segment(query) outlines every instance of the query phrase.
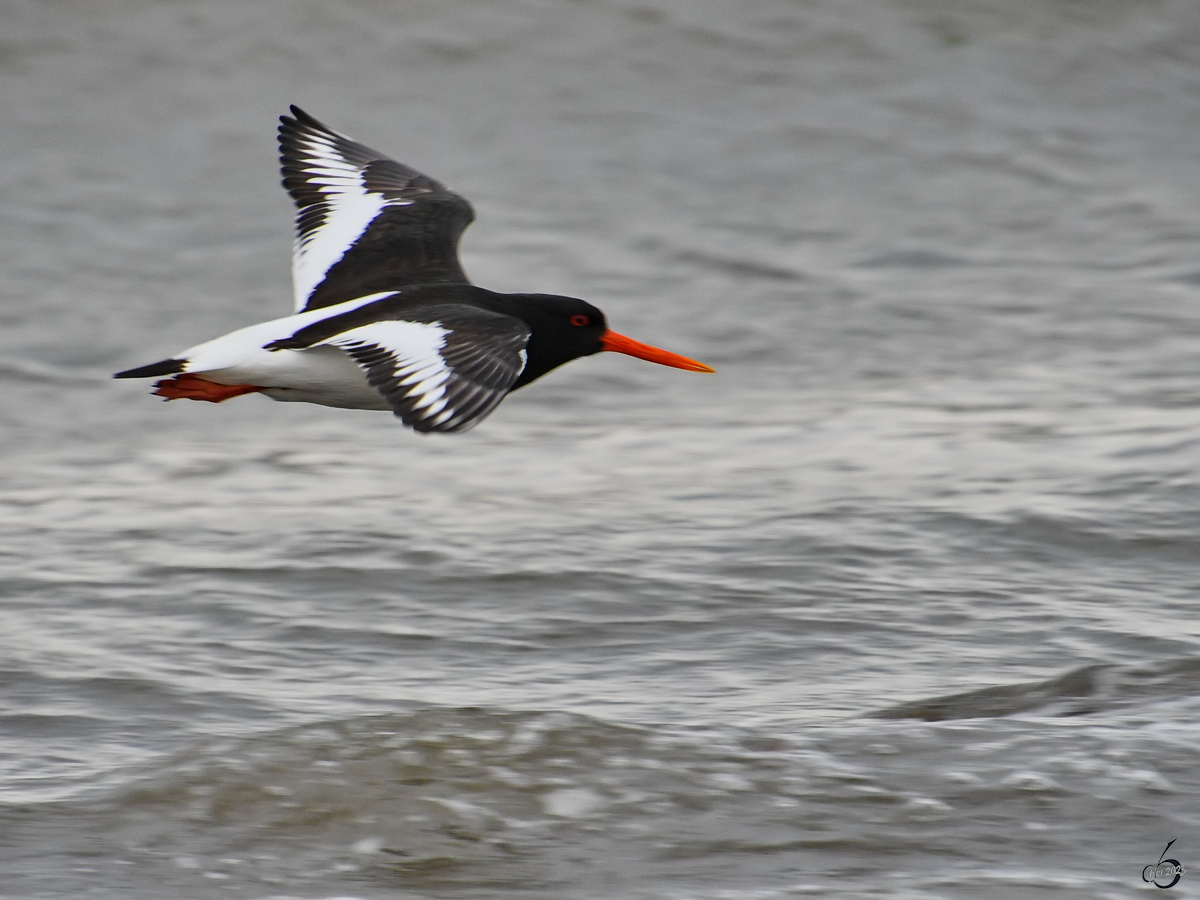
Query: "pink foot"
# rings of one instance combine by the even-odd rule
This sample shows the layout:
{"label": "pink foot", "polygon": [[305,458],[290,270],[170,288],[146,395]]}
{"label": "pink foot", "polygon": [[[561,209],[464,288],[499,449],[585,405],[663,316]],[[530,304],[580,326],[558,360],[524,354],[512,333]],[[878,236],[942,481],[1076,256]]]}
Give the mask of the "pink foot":
{"label": "pink foot", "polygon": [[198,376],[189,374],[182,374],[172,378],[156,382],[154,395],[165,397],[167,400],[186,399],[218,403],[234,397],[263,390],[263,387],[248,385],[227,385],[215,383]]}

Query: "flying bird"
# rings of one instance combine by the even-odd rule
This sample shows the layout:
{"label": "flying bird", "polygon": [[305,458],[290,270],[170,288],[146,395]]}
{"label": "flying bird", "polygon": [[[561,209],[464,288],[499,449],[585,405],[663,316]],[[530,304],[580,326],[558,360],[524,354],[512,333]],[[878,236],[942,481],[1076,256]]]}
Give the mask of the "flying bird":
{"label": "flying bird", "polygon": [[475,217],[470,203],[440,183],[327,127],[294,105],[278,127],[283,184],[298,209],[292,268],[296,311],[292,315],[234,331],[158,362],[117,373],[115,378],[158,378],[155,396],[219,402],[244,394],[261,393],[275,400],[312,403],[341,408],[388,410],[417,432],[463,432],[479,423],[509,394],[570,360],[607,350],[690,371],[713,372],[707,365],[612,332],[601,310],[581,299],[547,294],[501,294],[470,284],[456,255],[460,236]]}

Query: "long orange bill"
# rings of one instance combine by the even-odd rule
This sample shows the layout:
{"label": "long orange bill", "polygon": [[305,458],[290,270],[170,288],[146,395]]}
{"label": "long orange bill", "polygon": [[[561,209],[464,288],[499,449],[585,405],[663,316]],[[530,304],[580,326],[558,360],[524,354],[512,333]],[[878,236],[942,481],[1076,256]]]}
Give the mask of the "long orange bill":
{"label": "long orange bill", "polygon": [[608,330],[601,339],[602,350],[621,353],[663,365],[697,372],[712,373],[716,370],[697,361],[637,341]]}

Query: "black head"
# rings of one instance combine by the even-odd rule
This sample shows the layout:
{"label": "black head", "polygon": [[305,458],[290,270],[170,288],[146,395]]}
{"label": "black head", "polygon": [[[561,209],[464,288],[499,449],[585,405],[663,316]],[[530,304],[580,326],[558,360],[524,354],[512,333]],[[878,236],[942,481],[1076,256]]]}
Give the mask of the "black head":
{"label": "black head", "polygon": [[526,349],[527,359],[525,368],[513,389],[529,383],[557,367],[576,358],[594,354],[604,349],[603,341],[608,329],[603,312],[583,300],[563,296],[538,294],[513,294],[505,297],[512,304],[511,313],[521,319],[529,326],[531,333]]}
{"label": "black head", "polygon": [[513,389],[526,385],[555,368],[574,359],[604,351],[614,351],[672,367],[701,372],[713,372],[710,367],[685,357],[644,344],[611,331],[607,326],[604,314],[594,306],[582,300],[558,295],[528,294],[490,295],[501,300],[490,303],[489,307],[521,319],[530,327],[531,335],[527,345],[527,360],[525,368]]}

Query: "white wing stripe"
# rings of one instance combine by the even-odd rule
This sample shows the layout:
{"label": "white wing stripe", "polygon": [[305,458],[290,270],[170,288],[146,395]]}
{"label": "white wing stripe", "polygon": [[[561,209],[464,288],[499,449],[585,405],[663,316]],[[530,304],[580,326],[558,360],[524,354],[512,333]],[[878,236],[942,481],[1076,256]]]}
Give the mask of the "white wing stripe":
{"label": "white wing stripe", "polygon": [[445,347],[445,337],[451,332],[438,323],[424,323],[394,320],[374,323],[347,331],[322,343],[349,348],[366,344],[383,347],[392,354],[394,361],[393,376],[398,387],[406,387],[405,396],[414,401],[412,409],[425,419],[441,412],[447,404],[446,385],[452,373],[439,352]]}
{"label": "white wing stripe", "polygon": [[443,386],[446,379],[446,373],[428,378],[417,385],[412,389],[411,394],[416,395],[422,395],[422,401],[416,405],[419,407],[427,405],[443,395],[444,391]]}
{"label": "white wing stripe", "polygon": [[309,158],[302,160],[308,165],[300,171],[306,174],[305,182],[324,197],[322,204],[326,209],[323,223],[312,232],[296,239],[293,258],[293,279],[296,310],[304,309],[314,289],[323,281],[328,270],[339,261],[362,235],[385,207],[413,205],[413,201],[385,199],[382,194],[367,191],[362,180],[363,169],[342,157],[332,142],[313,136],[299,143]]}
{"label": "white wing stripe", "polygon": [[[368,382],[386,398],[396,415],[417,431],[464,431],[488,415],[508,391],[526,360],[522,345],[528,338],[528,330],[521,322],[465,306],[445,311],[433,322],[386,319],[351,327],[312,346],[336,346],[349,353],[365,372]],[[473,331],[483,325],[495,326],[495,335]]]}
{"label": "white wing stripe", "polygon": [[448,399],[444,396],[434,403],[423,413],[422,418],[427,418],[438,413],[446,406]]}
{"label": "white wing stripe", "polygon": [[[439,361],[415,371],[407,367],[397,372],[397,376],[403,373],[406,377],[397,381],[400,386],[407,386],[417,384],[427,379],[436,373],[442,368],[443,364]],[[414,388],[414,393],[419,389]]]}
{"label": "white wing stripe", "polygon": [[330,209],[322,226],[305,239],[297,241],[293,261],[293,279],[297,309],[303,309],[313,291],[324,278],[326,273],[360,237],[387,204],[382,195],[368,192],[360,185],[347,182],[345,190],[331,196]]}

